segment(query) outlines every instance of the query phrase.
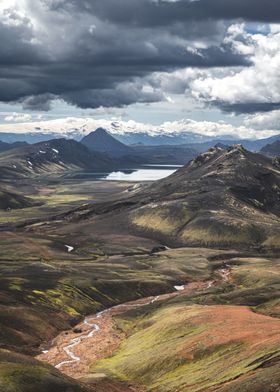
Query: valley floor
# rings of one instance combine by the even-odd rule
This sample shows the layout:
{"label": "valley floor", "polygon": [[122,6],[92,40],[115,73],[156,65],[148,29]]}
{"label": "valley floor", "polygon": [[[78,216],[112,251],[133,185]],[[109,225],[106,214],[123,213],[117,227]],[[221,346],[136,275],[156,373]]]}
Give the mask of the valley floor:
{"label": "valley floor", "polygon": [[121,315],[132,309],[137,309],[143,307],[147,307],[156,303],[163,302],[181,295],[193,295],[196,293],[203,292],[215,286],[228,282],[230,273],[230,269],[226,264],[216,271],[216,275],[214,280],[189,283],[185,286],[174,286],[174,292],[146,298],[121,304],[87,317],[71,331],[64,332],[51,342],[51,346],[49,350],[44,350],[37,358],[40,360],[48,362],[65,373],[73,377],[81,377],[82,373],[85,377],[89,372],[90,365],[102,358],[108,356],[113,353],[115,349],[119,347],[120,343],[125,339],[125,335],[117,327],[114,316]]}
{"label": "valley floor", "polygon": [[211,392],[280,392],[280,255],[248,251],[198,248],[164,249],[159,241],[144,235],[117,233],[96,232],[88,225],[60,219],[59,215],[88,202],[106,201],[126,198],[134,183],[72,182],[57,183],[52,182],[22,183],[25,194],[42,201],[42,205],[1,213],[0,254],[0,392],[77,392],[102,391]]}

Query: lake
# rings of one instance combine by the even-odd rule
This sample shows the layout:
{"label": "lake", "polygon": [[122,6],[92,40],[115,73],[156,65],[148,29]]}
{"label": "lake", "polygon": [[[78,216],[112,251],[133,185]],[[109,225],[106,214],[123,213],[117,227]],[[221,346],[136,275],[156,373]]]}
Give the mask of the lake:
{"label": "lake", "polygon": [[148,164],[137,167],[122,169],[108,173],[84,173],[86,172],[78,173],[74,173],[70,178],[81,179],[103,180],[110,181],[131,181],[135,182],[148,181],[153,181],[161,179],[167,177],[173,173],[183,165],[157,165]]}

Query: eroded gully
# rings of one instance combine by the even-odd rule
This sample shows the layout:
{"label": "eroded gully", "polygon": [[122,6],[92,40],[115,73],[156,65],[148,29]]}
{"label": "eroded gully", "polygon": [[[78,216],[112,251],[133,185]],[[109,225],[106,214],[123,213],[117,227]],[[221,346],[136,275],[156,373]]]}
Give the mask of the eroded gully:
{"label": "eroded gully", "polygon": [[194,282],[184,286],[174,286],[177,288],[175,292],[142,299],[115,306],[91,316],[86,317],[83,322],[76,326],[73,331],[63,332],[54,340],[52,345],[48,350],[44,350],[38,357],[38,359],[48,362],[65,373],[74,377],[78,377],[86,373],[88,368],[92,363],[109,355],[116,349],[125,337],[124,334],[116,330],[113,316],[124,313],[130,309],[142,307],[177,296],[184,294],[193,294],[199,291],[207,290],[214,286],[229,282],[231,270],[230,265],[224,264],[224,266],[216,271],[216,277],[212,280],[201,282]]}

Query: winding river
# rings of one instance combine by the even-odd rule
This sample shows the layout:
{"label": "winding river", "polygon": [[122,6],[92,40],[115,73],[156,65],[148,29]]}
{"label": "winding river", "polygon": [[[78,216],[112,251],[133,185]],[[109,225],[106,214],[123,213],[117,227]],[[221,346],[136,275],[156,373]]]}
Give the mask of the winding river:
{"label": "winding river", "polygon": [[101,328],[96,322],[92,323],[89,321],[92,319],[98,319],[102,318],[104,314],[111,312],[113,310],[119,309],[123,307],[125,308],[132,307],[140,307],[149,305],[159,300],[160,296],[157,296],[147,302],[139,304],[128,304],[118,305],[100,312],[93,316],[85,318],[84,323],[85,324],[90,327],[90,331],[87,334],[71,339],[70,344],[64,347],[63,349],[67,355],[71,359],[69,360],[63,361],[54,366],[59,369],[65,365],[78,362],[82,359],[76,355],[72,350],[72,349],[80,344],[83,340],[91,338],[97,333],[101,331]]}
{"label": "winding river", "polygon": [[[45,350],[38,357],[38,359],[48,362],[65,373],[72,376],[78,375],[86,369],[94,361],[104,357],[104,353],[107,349],[114,351],[125,337],[120,337],[116,336],[114,326],[115,324],[113,316],[124,313],[132,308],[144,307],[159,301],[163,301],[179,295],[193,294],[199,291],[209,290],[214,286],[230,282],[231,267],[225,263],[215,272],[215,276],[211,280],[195,282],[190,283],[185,286],[174,286],[174,292],[125,303],[111,307],[96,314],[86,317],[83,322],[78,325],[77,332],[74,330],[62,333],[54,340],[49,350]],[[94,337],[93,341],[89,340]]]}

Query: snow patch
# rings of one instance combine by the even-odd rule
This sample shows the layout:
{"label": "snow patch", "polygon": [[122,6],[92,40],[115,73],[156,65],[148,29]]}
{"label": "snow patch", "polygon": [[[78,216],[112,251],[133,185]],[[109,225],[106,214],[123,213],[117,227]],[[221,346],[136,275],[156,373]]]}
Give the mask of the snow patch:
{"label": "snow patch", "polygon": [[184,284],[183,286],[174,286],[174,288],[178,291],[183,291],[185,288]]}
{"label": "snow patch", "polygon": [[214,284],[215,282],[214,281],[210,281],[207,286],[207,289],[211,288]]}

